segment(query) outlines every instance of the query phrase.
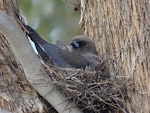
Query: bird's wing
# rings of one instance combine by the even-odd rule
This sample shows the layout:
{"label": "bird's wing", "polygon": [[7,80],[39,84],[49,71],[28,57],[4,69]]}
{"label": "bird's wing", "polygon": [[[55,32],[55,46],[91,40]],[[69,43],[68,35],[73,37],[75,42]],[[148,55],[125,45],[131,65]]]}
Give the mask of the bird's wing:
{"label": "bird's wing", "polygon": [[67,50],[62,49],[55,45],[50,43],[47,44],[42,45],[42,47],[43,47],[46,54],[53,59],[55,64],[59,67],[66,68],[71,68],[72,66],[66,62],[62,56],[60,55],[60,51],[63,52],[67,52]]}
{"label": "bird's wing", "polygon": [[58,46],[54,44],[49,43],[47,42],[42,38],[41,37],[36,31],[29,26],[25,25],[27,26],[25,26],[28,31],[27,35],[28,35],[35,44],[36,47],[38,52],[44,61],[45,61],[45,58],[47,63],[47,60],[51,60],[52,59],[54,64],[59,67],[66,68],[70,68],[74,67],[72,66],[65,61],[60,54],[60,51],[65,51],[65,52],[68,50],[65,50]]}
{"label": "bird's wing", "polygon": [[68,50],[70,48],[68,46],[60,41],[57,40],[55,44],[57,46],[60,48],[65,49],[63,50]]}

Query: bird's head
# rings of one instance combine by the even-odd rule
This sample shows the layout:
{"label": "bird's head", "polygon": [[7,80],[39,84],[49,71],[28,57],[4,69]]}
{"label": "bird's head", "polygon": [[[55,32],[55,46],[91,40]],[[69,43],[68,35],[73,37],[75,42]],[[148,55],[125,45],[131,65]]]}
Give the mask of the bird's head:
{"label": "bird's head", "polygon": [[97,53],[94,41],[92,41],[89,37],[85,36],[76,36],[75,38],[74,36],[72,43],[71,42],[72,48],[73,51],[78,51],[83,53],[87,52],[91,52],[92,53],[97,54]]}

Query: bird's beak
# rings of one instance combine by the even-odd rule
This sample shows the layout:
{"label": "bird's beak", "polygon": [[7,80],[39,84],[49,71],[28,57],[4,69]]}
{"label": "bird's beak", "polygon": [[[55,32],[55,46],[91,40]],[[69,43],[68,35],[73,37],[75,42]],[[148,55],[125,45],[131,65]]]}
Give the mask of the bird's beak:
{"label": "bird's beak", "polygon": [[76,48],[80,47],[78,46],[80,45],[76,42],[78,41],[71,41],[73,42],[69,45],[71,45]]}

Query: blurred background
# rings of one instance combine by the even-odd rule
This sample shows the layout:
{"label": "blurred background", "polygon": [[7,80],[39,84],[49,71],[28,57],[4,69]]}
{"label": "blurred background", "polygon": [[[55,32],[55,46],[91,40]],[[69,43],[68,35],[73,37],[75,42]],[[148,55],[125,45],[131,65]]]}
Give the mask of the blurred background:
{"label": "blurred background", "polygon": [[67,44],[69,44],[72,39],[74,36],[83,34],[79,24],[78,24],[80,17],[80,12],[75,10],[78,4],[79,6],[80,0],[18,0],[18,2],[20,9],[21,14],[27,24],[31,26],[44,38],[48,41],[51,42],[56,42],[56,40],[59,40]]}

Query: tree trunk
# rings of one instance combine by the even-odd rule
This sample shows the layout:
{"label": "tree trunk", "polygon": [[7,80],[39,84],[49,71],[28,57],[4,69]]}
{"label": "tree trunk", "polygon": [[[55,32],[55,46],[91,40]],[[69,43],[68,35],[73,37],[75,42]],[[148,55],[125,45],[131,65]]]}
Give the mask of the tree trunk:
{"label": "tree trunk", "polygon": [[[31,112],[37,112],[46,113],[47,111],[48,110],[44,109],[44,104],[40,98],[38,98],[38,96],[36,92],[26,79],[26,74],[25,76],[24,70],[13,49],[9,42],[10,42],[8,39],[9,34],[13,34],[11,35],[14,36],[15,32],[10,32],[9,28],[12,29],[13,29],[13,27],[11,23],[11,21],[15,22],[15,25],[18,21],[17,17],[18,18],[16,14],[19,14],[19,11],[16,6],[17,6],[16,2],[14,0],[14,2],[10,0],[1,0],[0,3],[0,14],[0,40],[0,81],[1,79],[0,85],[1,89],[0,90],[0,109],[4,109],[1,111],[0,112],[3,113],[10,112],[15,113],[19,113],[26,112],[24,113]],[[3,12],[7,13],[11,19],[7,21],[7,18],[5,19]],[[6,24],[5,25],[5,20],[8,23]],[[17,30],[16,28],[16,32],[18,32]],[[11,37],[12,39],[14,38],[12,37]],[[22,45],[21,43],[20,46]]]}
{"label": "tree trunk", "polygon": [[150,106],[149,108],[150,101],[150,63],[150,30],[150,4],[149,0],[81,0],[81,18],[80,23],[83,24],[85,34],[91,37],[96,43],[98,51],[101,58],[108,59],[109,68],[109,72],[113,75],[122,76],[128,78],[127,83],[128,101],[125,102],[130,113],[150,113]]}

